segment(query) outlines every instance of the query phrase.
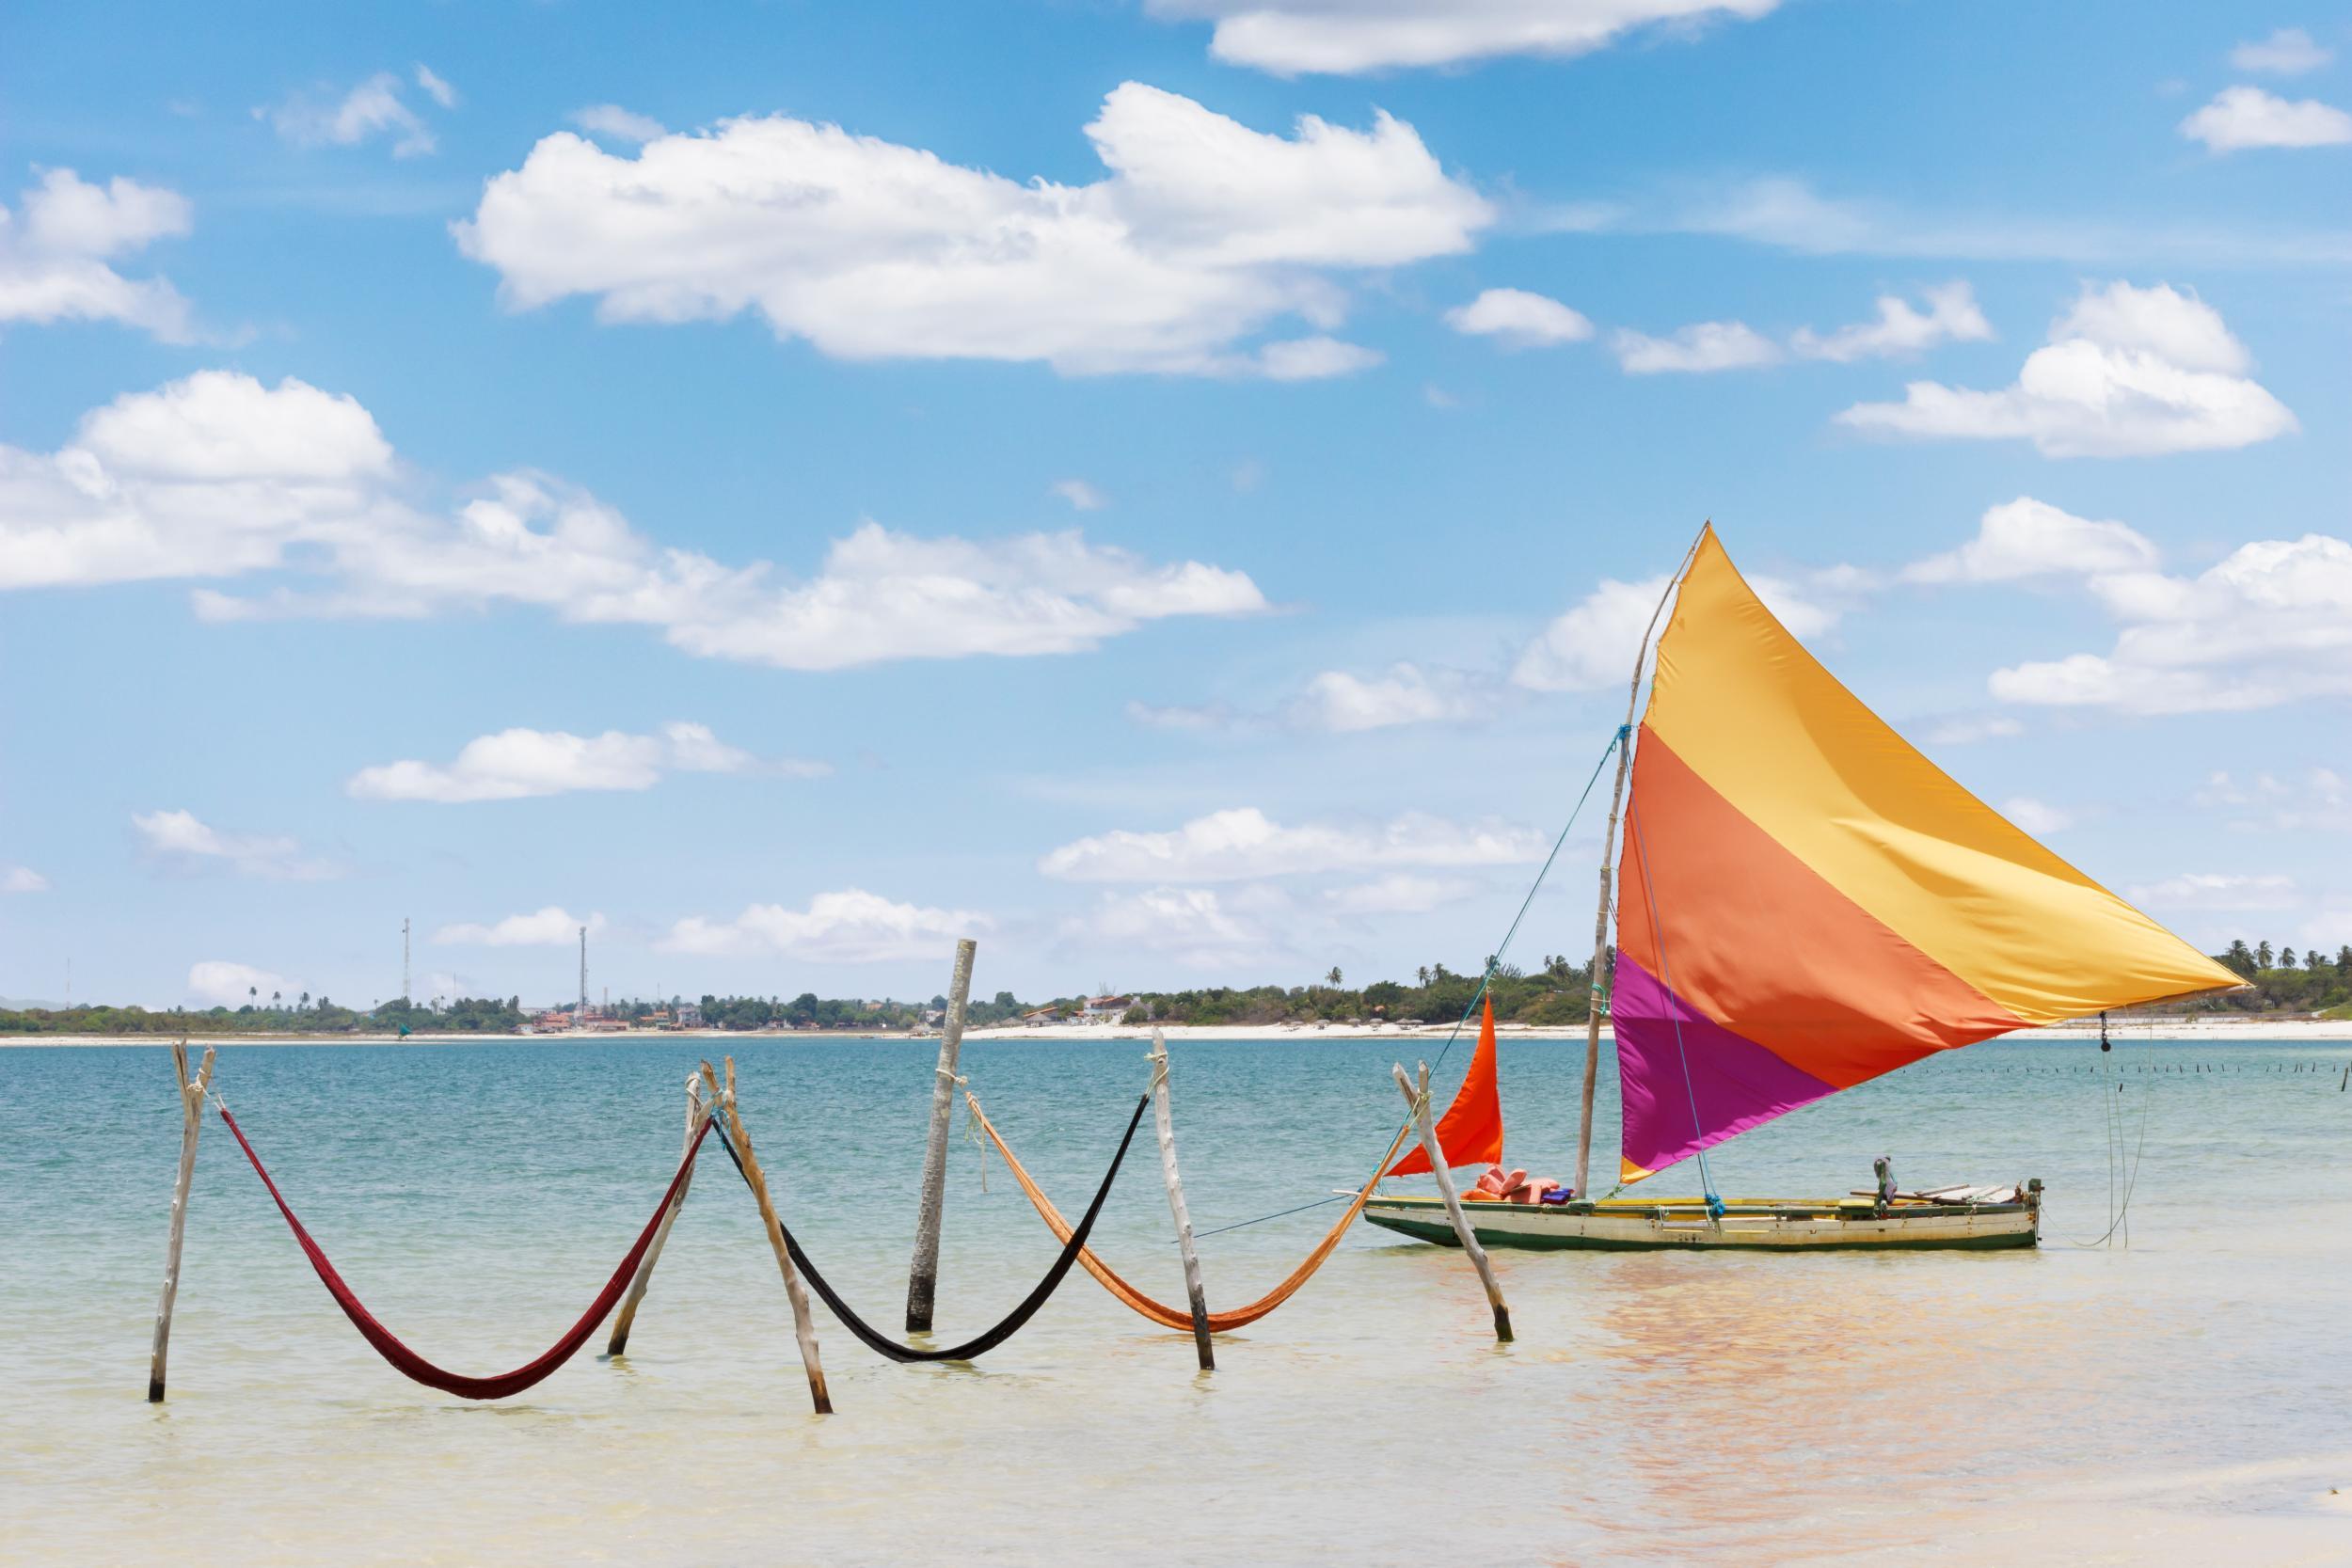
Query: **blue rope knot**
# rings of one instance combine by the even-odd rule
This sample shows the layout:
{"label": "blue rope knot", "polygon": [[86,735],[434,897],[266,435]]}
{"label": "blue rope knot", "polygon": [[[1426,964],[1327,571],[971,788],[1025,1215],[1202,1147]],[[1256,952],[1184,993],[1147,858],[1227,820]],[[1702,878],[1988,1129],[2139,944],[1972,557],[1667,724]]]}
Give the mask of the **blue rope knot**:
{"label": "blue rope knot", "polygon": [[1720,1222],[1726,1212],[1726,1206],[1717,1194],[1709,1191],[1705,1194],[1705,1202],[1711,1220]]}
{"label": "blue rope knot", "polygon": [[1629,739],[1632,734],[1633,727],[1629,722],[1619,726],[1616,732],[1616,739],[1621,743]]}

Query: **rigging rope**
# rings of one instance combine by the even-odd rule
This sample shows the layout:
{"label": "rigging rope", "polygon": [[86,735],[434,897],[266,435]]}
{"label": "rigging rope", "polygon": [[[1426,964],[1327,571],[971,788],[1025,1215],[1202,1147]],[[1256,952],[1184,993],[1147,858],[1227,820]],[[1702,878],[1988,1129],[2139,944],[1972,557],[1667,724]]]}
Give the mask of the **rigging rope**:
{"label": "rigging rope", "polygon": [[[1214,1334],[1248,1326],[1279,1307],[1317,1272],[1333,1252],[1403,1145],[1408,1130],[1400,1130],[1368,1180],[1335,1224],[1297,1268],[1265,1295],[1243,1307],[1208,1314],[1208,1326]],[[1075,1259],[1108,1292],[1136,1312],[1168,1328],[1190,1332],[1193,1324],[1189,1308],[1176,1308],[1152,1299],[1123,1279],[1089,1248],[1076,1244]],[[969,1116],[988,1138],[1050,1229],[1066,1243],[1084,1243],[1084,1225],[1074,1231],[1015,1155],[968,1091],[966,1100]]]}
{"label": "rigging rope", "polygon": [[625,1258],[581,1318],[539,1357],[511,1371],[483,1378],[452,1372],[429,1361],[406,1346],[362,1305],[289,1206],[227,1106],[215,1100],[216,1109],[264,1185],[327,1291],[367,1342],[397,1370],[416,1382],[466,1399],[499,1400],[530,1389],[571,1358],[609,1315],[634,1275],[662,1218],[685,1184],[710,1124],[707,1121],[681,1160],[667,1192]]}
{"label": "rigging rope", "polygon": [[[1002,1344],[1024,1327],[1057,1289],[1085,1249],[1085,1243],[1108,1196],[1151,1097],[1141,1096],[1108,1169],[1077,1228],[1066,1234],[1063,1251],[1031,1291],[997,1324],[961,1345],[938,1350],[921,1349],[889,1338],[855,1313],[815,1266],[788,1227],[778,1222],[790,1259],[840,1322],[866,1346],[894,1362],[971,1361]],[[750,1188],[750,1177],[723,1131],[719,1141]]]}

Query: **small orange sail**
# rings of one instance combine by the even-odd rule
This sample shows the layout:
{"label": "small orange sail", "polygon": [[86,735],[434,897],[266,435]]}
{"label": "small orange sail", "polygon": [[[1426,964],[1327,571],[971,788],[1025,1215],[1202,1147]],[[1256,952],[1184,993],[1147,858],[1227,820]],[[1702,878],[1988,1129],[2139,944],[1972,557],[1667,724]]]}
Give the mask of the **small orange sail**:
{"label": "small orange sail", "polygon": [[[1496,1060],[1496,1033],[1490,996],[1484,1003],[1481,1030],[1473,1058],[1460,1089],[1436,1128],[1439,1147],[1444,1150],[1450,1166],[1498,1164],[1503,1149],[1503,1129]],[[1417,1145],[1384,1174],[1394,1177],[1430,1172],[1432,1168],[1425,1150]]]}

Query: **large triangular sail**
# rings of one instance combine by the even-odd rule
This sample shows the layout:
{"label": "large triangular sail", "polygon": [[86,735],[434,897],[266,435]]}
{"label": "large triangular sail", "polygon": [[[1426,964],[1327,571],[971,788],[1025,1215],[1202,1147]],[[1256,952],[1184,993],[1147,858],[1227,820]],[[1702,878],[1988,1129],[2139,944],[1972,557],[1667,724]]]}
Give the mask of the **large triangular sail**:
{"label": "large triangular sail", "polygon": [[1623,1100],[1623,1180],[1634,1180],[1764,1121],[1947,1048],[2122,1006],[2233,987],[2239,979],[2049,851],[1936,768],[1843,687],[1788,632],[1740,576],[1710,529],[1695,548],[1658,649],[1656,673],[1640,729],[1617,870],[1617,956],[1612,1005]]}

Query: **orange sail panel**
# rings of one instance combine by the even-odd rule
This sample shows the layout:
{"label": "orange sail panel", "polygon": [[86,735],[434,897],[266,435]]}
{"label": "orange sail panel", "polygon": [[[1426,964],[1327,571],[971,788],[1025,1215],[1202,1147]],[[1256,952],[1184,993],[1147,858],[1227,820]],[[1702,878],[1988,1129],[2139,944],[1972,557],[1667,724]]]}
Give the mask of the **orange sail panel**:
{"label": "orange sail panel", "polygon": [[[1449,1166],[1499,1164],[1503,1149],[1503,1128],[1496,1062],[1497,1047],[1492,1004],[1490,996],[1484,1001],[1480,1037],[1468,1072],[1456,1096],[1435,1129],[1439,1148],[1444,1151]],[[1424,1148],[1415,1146],[1384,1173],[1384,1178],[1427,1173],[1433,1170]]]}
{"label": "orange sail panel", "polygon": [[1618,867],[1619,948],[1613,1004],[1624,1106],[1624,1179],[1635,1180],[1773,1117],[1937,1052],[2020,1027],[2237,985],[2237,978],[2040,845],[1937,768],[1836,681],[1781,625],[1740,575],[1708,530],[1680,584],[1642,726]]}

